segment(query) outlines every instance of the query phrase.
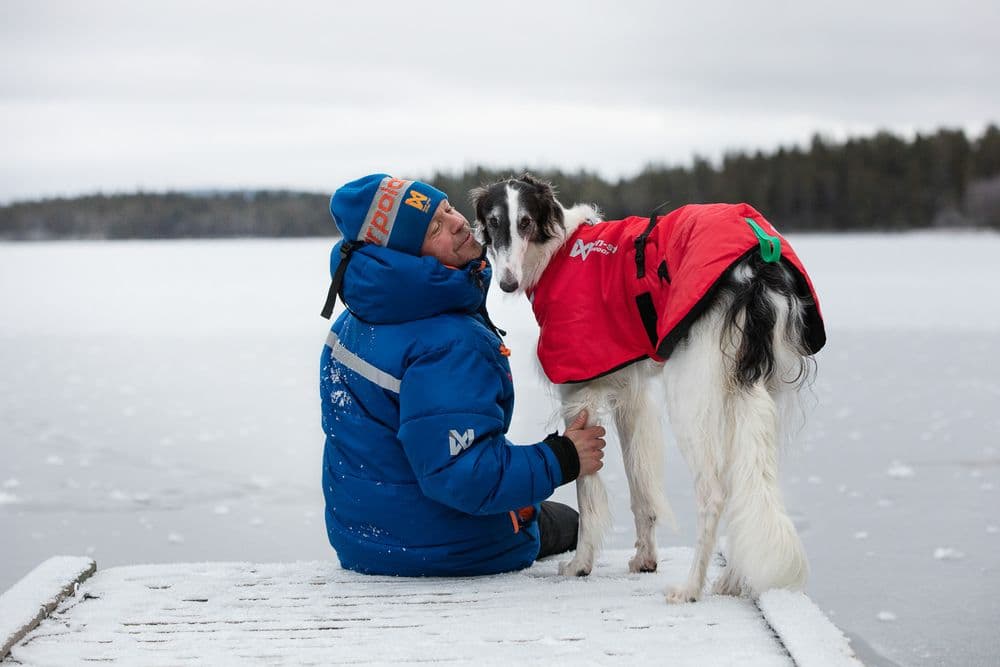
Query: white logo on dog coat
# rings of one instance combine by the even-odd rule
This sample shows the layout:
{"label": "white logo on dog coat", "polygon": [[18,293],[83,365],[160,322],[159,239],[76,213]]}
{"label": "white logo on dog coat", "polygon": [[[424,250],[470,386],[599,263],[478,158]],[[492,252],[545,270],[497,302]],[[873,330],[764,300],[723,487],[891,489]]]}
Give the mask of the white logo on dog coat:
{"label": "white logo on dog coat", "polygon": [[581,260],[586,260],[589,254],[593,251],[606,255],[612,254],[617,251],[617,246],[598,239],[589,243],[584,243],[582,239],[577,239],[574,244],[570,253],[570,257],[581,257]]}
{"label": "white logo on dog coat", "polygon": [[585,244],[582,239],[577,239],[570,253],[570,257],[574,257],[581,256],[583,260],[586,260],[587,256],[593,247],[595,242]]}
{"label": "white logo on dog coat", "polygon": [[475,436],[473,429],[467,429],[464,434],[460,434],[455,430],[449,430],[449,437],[450,453],[453,457],[466,449],[473,443]]}

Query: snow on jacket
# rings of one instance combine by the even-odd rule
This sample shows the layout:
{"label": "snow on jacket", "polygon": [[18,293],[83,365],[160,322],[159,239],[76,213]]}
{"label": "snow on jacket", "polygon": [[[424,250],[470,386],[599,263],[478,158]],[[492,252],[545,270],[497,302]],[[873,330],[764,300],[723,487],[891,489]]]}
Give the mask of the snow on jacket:
{"label": "snow on jacket", "polygon": [[[490,278],[490,268],[478,260],[461,269],[450,269],[431,257],[418,257],[367,244],[354,252],[345,271],[342,295],[349,310],[335,320],[321,355],[322,422],[326,435],[323,472],[328,537],[344,568],[367,573],[413,576],[479,575],[520,569],[531,564],[539,551],[539,534],[534,518],[521,519],[517,510],[540,503],[565,481],[561,464],[568,442],[513,446],[505,437],[512,418],[514,394],[510,370],[499,339],[476,312],[484,302]],[[331,276],[340,262],[339,243],[331,254]]]}
{"label": "snow on jacket", "polygon": [[798,293],[806,299],[805,340],[808,351],[815,354],[825,343],[825,333],[817,297],[803,265],[791,247],[759,212],[747,204],[688,205],[660,217],[641,243],[636,242],[648,230],[650,219],[637,217],[580,226],[553,257],[535,287],[527,293],[540,329],[538,356],[546,376],[554,383],[580,382],[604,375],[641,359],[665,360],[707,305],[727,270],[746,256],[770,247],[754,230],[750,220],[766,235],[780,238],[780,260],[794,273]]}

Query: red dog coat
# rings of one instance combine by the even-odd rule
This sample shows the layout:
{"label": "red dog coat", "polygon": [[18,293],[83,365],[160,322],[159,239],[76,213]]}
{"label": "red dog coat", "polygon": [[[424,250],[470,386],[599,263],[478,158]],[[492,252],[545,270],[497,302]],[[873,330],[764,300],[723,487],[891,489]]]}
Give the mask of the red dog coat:
{"label": "red dog coat", "polygon": [[650,230],[650,218],[634,217],[579,227],[552,259],[535,287],[528,292],[540,331],[537,355],[548,378],[556,384],[586,381],[614,371],[641,359],[665,360],[710,302],[725,272],[750,253],[761,252],[769,262],[779,260],[777,243],[780,239],[780,258],[795,276],[799,295],[806,299],[805,342],[808,352],[815,353],[825,344],[825,331],[813,285],[793,249],[754,208],[746,204],[688,205],[657,218]]}

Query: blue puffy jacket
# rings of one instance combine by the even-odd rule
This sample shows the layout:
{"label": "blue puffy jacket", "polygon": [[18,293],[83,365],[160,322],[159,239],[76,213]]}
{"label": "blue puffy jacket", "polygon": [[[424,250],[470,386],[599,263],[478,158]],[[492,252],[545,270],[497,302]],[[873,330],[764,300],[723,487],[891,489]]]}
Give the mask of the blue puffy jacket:
{"label": "blue puffy jacket", "polygon": [[[343,567],[365,573],[416,576],[476,575],[515,570],[531,565],[540,548],[537,524],[516,511],[539,503],[575,474],[576,453],[565,439],[551,439],[529,446],[513,446],[505,436],[511,421],[514,395],[509,366],[500,341],[477,312],[484,301],[490,277],[489,267],[477,260],[458,270],[446,267],[432,257],[417,257],[368,244],[353,252],[346,270],[342,295],[349,309],[334,322],[321,358],[322,419],[326,437],[323,478],[328,536]],[[331,275],[340,263],[339,243],[331,255]]]}

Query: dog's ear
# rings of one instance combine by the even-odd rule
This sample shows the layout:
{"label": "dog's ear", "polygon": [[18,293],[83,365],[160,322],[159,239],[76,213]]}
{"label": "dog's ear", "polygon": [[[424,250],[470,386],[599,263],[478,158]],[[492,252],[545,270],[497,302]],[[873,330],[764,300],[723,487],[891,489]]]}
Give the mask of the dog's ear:
{"label": "dog's ear", "polygon": [[530,185],[536,194],[542,199],[546,199],[555,202],[556,194],[555,188],[551,183],[535,177],[528,172],[524,172],[517,180]]}
{"label": "dog's ear", "polygon": [[540,218],[537,222],[539,240],[547,240],[554,237],[563,226],[563,211],[556,198],[556,192],[554,186],[550,183],[537,178],[526,172],[521,176],[520,180],[532,186],[538,201],[540,212]]}
{"label": "dog's ear", "polygon": [[521,181],[537,188],[546,188],[552,189],[552,184],[535,177],[530,172],[524,171],[516,180]]}
{"label": "dog's ear", "polygon": [[474,232],[480,242],[484,245],[489,245],[491,240],[485,225],[484,217],[483,204],[489,192],[489,186],[480,186],[469,191],[469,199],[474,211],[474,219],[471,224]]}

